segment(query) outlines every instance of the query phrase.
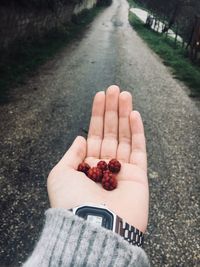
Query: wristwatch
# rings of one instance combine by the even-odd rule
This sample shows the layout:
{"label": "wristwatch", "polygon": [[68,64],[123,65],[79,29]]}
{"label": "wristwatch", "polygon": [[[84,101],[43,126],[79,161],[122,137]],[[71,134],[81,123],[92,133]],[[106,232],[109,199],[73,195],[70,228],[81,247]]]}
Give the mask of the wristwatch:
{"label": "wristwatch", "polygon": [[80,206],[79,206],[72,209],[71,210],[74,214],[90,222],[103,227],[112,231],[120,235],[121,236],[132,245],[136,245],[140,247],[143,245],[144,235],[142,232],[133,226],[130,225],[112,211],[108,209],[105,205],[95,205],[88,204]]}

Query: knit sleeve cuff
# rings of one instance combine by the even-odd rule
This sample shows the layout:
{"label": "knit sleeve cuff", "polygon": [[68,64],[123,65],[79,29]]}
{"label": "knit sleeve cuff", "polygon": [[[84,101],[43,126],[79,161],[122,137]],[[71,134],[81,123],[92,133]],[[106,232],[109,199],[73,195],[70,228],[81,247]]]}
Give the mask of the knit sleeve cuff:
{"label": "knit sleeve cuff", "polygon": [[39,267],[56,266],[62,267],[71,266],[118,266],[132,266],[143,267],[150,266],[145,252],[141,248],[131,245],[120,236],[111,231],[95,225],[80,218],[69,211],[64,209],[48,209],[45,214],[46,216],[45,225],[40,238],[33,253],[24,265],[24,267],[41,266]]}

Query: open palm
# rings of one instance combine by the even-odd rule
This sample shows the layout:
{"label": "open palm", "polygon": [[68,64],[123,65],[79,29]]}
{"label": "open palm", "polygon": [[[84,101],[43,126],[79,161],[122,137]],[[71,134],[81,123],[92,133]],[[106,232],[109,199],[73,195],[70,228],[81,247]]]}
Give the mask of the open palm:
{"label": "open palm", "polygon": [[[70,208],[87,203],[104,204],[129,223],[144,232],[146,230],[148,217],[148,191],[147,168],[146,149],[143,125],[141,118],[138,112],[132,110],[132,97],[130,93],[126,92],[121,92],[117,86],[110,86],[106,92],[98,92],[95,97],[93,102],[92,113],[87,141],[82,137],[77,137],[72,145],[58,164],[52,170],[48,178],[48,190],[51,206],[57,208]],[[114,191],[107,191],[100,185],[87,178],[85,174],[77,171],[77,165],[83,161],[87,162],[91,166],[95,166],[99,160],[103,160],[108,161],[113,158],[117,158],[121,163],[121,169],[117,176],[118,186]]]}

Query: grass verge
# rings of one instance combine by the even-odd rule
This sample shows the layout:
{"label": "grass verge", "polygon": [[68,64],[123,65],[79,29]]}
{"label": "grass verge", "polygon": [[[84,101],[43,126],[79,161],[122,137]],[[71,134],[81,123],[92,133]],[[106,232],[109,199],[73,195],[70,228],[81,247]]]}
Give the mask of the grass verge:
{"label": "grass verge", "polygon": [[80,34],[84,32],[85,26],[92,22],[96,15],[104,9],[104,7],[96,7],[94,8],[83,12],[78,16],[74,16],[71,23],[62,28],[59,32],[53,32],[49,33],[41,39],[38,39],[34,41],[24,42],[18,42],[14,44],[8,56],[3,57],[3,52],[1,53],[0,72],[0,102],[6,102],[9,88],[23,84],[26,78],[32,74],[40,65],[44,64],[47,60],[51,58],[64,47],[76,38],[80,38]]}
{"label": "grass verge", "polygon": [[175,46],[174,41],[166,37],[161,34],[154,31],[146,28],[143,23],[136,15],[129,11],[129,21],[132,26],[138,33],[147,43],[153,51],[157,53],[163,60],[164,64],[171,67],[174,77],[184,82],[191,90],[191,96],[195,97],[196,96],[200,97],[200,68],[192,64],[190,60],[186,56],[186,51],[179,46],[180,45]]}

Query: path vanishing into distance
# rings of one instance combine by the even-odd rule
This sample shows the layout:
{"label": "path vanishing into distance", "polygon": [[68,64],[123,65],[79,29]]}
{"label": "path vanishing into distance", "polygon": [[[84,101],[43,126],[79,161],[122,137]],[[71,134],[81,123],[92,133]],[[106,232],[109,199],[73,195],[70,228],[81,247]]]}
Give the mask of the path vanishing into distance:
{"label": "path vanishing into distance", "polygon": [[189,97],[189,89],[172,77],[169,69],[165,67],[159,57],[150,50],[128,23],[128,3],[124,0],[114,0],[113,4],[100,13],[80,37],[65,48],[51,60],[44,65],[20,88],[14,88],[10,93],[10,102],[0,105],[0,223],[0,266],[19,266],[27,257],[32,250],[42,228],[44,217],[44,212],[49,206],[46,188],[46,179],[49,171],[61,157],[76,135],[80,134],[84,135],[88,127],[92,99],[97,91],[106,89],[110,84],[117,84],[124,90],[130,91],[134,97],[134,108],[141,112],[144,122],[147,141],[149,168],[150,200],[150,213],[148,229],[145,241],[145,249],[151,261],[153,266],[190,267],[199,266],[200,262],[199,253],[199,210],[200,140],[200,111],[199,100]]}

